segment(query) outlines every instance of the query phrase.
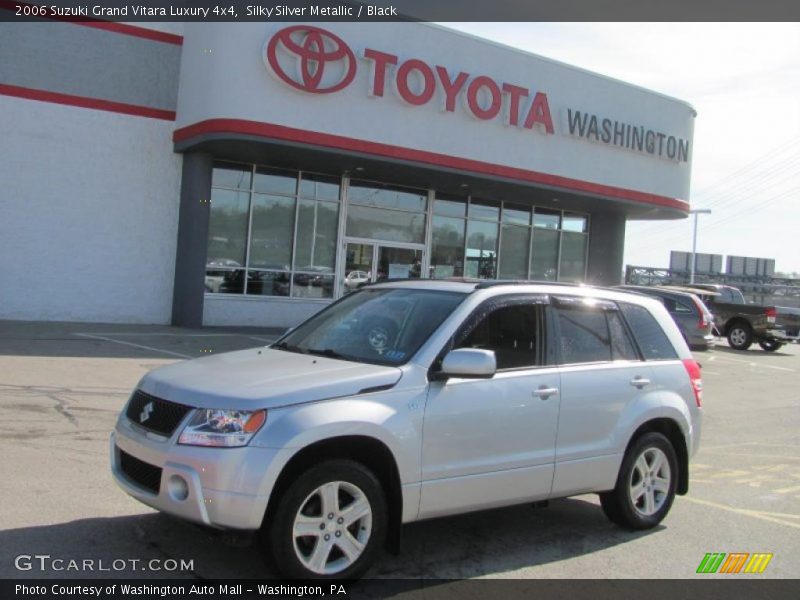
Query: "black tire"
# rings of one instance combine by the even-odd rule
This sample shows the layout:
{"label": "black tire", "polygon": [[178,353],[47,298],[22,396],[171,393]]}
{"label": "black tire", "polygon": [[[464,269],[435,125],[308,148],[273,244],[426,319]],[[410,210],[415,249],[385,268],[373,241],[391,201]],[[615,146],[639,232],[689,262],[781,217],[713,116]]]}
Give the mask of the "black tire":
{"label": "black tire", "polygon": [[[679,473],[676,453],[670,441],[661,433],[651,432],[641,436],[633,443],[625,454],[614,490],[600,494],[601,505],[604,512],[611,521],[623,527],[636,530],[649,529],[659,524],[668,513],[674,500]],[[634,502],[631,497],[631,488],[634,481],[642,480],[642,486],[646,489],[645,480],[641,479],[637,462],[642,456],[654,458],[656,451],[660,451],[669,468],[669,481],[666,492],[659,496],[657,491],[653,493],[653,508],[659,507],[649,514],[644,504],[646,493],[640,498],[642,505]],[[658,473],[664,474],[663,467]]]}
{"label": "black tire", "polygon": [[752,345],[753,339],[752,331],[748,323],[736,322],[729,327],[727,333],[727,339],[730,346],[734,349],[743,351],[748,349]]}
{"label": "black tire", "polygon": [[[274,563],[281,575],[294,579],[316,579],[349,580],[357,579],[369,568],[383,547],[386,539],[388,516],[385,494],[380,483],[373,473],[358,462],[347,460],[332,460],[320,464],[304,472],[289,486],[278,500],[278,504],[263,532],[265,544]],[[304,515],[322,511],[322,499],[319,494],[313,495],[320,487],[331,482],[344,482],[337,503],[345,502],[341,505],[342,511],[349,507],[345,487],[352,486],[363,493],[371,511],[370,531],[366,533],[365,544],[358,558],[348,565],[338,568],[337,562],[348,561],[347,557],[337,544],[336,533],[352,536],[352,527],[356,527],[356,535],[363,535],[367,528],[364,520],[357,521],[349,529],[346,525],[336,526],[337,518],[328,520],[326,514],[320,514],[319,519],[332,529],[325,533],[332,541],[325,565],[334,571],[325,573],[313,571],[303,562],[298,553],[310,559],[319,544],[325,543],[322,535],[298,537],[297,545],[293,533],[295,518],[304,509]]]}
{"label": "black tire", "polygon": [[775,340],[763,340],[758,342],[760,347],[765,351],[770,352],[774,352],[780,349],[784,344]]}

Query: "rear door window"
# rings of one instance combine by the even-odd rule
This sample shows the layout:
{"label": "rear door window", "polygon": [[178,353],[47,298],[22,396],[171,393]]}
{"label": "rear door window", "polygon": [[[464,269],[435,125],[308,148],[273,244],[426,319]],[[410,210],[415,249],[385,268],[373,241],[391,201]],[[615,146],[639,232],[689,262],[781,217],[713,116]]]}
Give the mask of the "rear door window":
{"label": "rear door window", "polygon": [[562,364],[574,364],[600,362],[607,362],[615,360],[637,360],[638,356],[635,346],[628,333],[625,326],[614,305],[610,303],[604,303],[593,305],[580,302],[562,302],[555,312],[559,329],[559,347]]}
{"label": "rear door window", "polygon": [[629,325],[644,357],[649,360],[669,360],[678,358],[677,353],[658,322],[646,308],[637,305],[621,302],[619,305],[622,313]]}

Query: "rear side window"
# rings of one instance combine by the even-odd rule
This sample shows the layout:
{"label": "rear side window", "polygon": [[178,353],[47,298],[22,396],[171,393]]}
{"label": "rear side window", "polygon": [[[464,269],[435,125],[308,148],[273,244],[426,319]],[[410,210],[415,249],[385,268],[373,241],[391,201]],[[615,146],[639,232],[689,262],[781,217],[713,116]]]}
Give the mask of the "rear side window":
{"label": "rear side window", "polygon": [[612,360],[638,360],[638,355],[633,342],[630,337],[627,331],[620,315],[617,311],[608,311],[606,314],[611,335],[612,355]]}
{"label": "rear side window", "polygon": [[690,315],[695,312],[692,308],[683,302],[671,299],[664,299],[664,304],[668,311],[673,313]]}
{"label": "rear side window", "polygon": [[638,360],[637,353],[621,319],[615,310],[596,309],[577,305],[572,307],[562,307],[556,310],[560,332],[560,345],[562,364],[605,362],[613,360]]}
{"label": "rear side window", "polygon": [[620,308],[632,331],[645,358],[649,360],[669,360],[678,358],[676,351],[659,324],[646,308],[637,305],[625,303],[619,303]]}

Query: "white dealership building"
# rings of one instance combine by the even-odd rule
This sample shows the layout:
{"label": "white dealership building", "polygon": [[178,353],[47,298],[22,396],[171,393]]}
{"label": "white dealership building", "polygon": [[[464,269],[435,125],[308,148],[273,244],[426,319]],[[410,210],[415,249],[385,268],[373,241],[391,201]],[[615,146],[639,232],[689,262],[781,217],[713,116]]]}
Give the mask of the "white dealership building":
{"label": "white dealership building", "polygon": [[227,325],[290,326],[364,283],[390,278],[460,277],[576,281],[608,285],[620,282],[626,220],[681,218],[687,216],[694,114],[689,104],[630,84],[441,27],[418,23],[202,23],[141,25],[51,20],[32,23],[0,23],[0,287],[0,319]]}

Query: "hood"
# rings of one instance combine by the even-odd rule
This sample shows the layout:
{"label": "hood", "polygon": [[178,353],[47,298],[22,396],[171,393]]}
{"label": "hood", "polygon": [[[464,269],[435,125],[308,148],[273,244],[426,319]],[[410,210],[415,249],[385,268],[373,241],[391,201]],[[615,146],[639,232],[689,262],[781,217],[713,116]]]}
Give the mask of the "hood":
{"label": "hood", "polygon": [[402,371],[396,367],[366,364],[265,348],[254,348],[180,362],[151,371],[140,382],[138,389],[157,397],[199,408],[231,408],[244,409],[269,408],[358,394],[364,389],[395,385],[401,377]]}

